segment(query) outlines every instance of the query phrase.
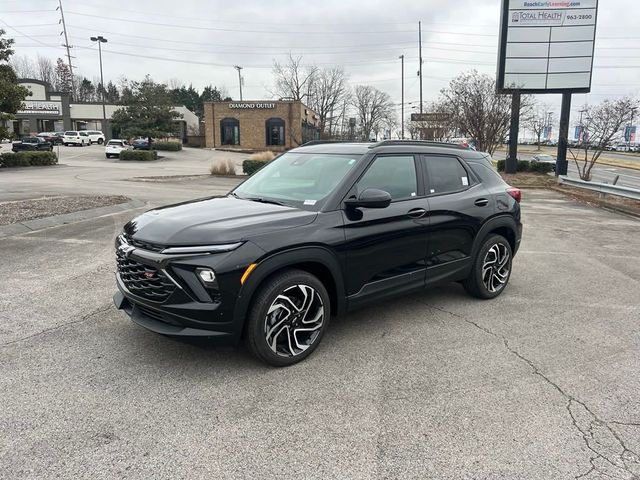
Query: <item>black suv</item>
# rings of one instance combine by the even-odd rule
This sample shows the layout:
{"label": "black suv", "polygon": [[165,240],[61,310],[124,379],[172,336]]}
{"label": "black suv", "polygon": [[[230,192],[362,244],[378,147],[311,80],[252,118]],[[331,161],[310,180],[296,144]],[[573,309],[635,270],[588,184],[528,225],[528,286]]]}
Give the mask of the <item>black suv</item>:
{"label": "black suv", "polygon": [[128,223],[116,240],[118,293],[113,297],[117,307],[126,311],[136,323],[154,332],[172,336],[198,336],[234,346],[243,338],[251,351],[262,360],[276,366],[292,365],[309,355],[319,344],[332,315],[339,315],[374,301],[448,282],[459,281],[470,294],[487,300],[501,294],[510,278],[512,259],[521,241],[520,191],[507,185],[493,168],[489,155],[454,145],[414,141],[385,141],[373,144],[313,142],[280,155],[225,196],[201,199],[150,210]]}

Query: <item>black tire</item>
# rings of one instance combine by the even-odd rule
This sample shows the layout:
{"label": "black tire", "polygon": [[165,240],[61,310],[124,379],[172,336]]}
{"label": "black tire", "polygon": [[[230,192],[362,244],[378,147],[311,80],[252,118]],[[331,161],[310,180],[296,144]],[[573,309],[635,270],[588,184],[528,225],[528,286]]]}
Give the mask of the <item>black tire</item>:
{"label": "black tire", "polygon": [[[320,280],[308,272],[293,269],[279,272],[265,280],[252,299],[246,326],[245,341],[248,348],[258,359],[273,366],[279,367],[288,366],[299,362],[310,355],[318,346],[328,326],[330,317],[330,300],[326,289]],[[267,340],[268,332],[272,332],[271,339],[273,348]],[[311,298],[306,309],[303,302],[305,298]],[[288,301],[275,302],[279,298],[285,297]],[[318,321],[318,312],[323,316]],[[276,308],[269,314],[271,307]],[[294,339],[295,347],[290,341]]]}
{"label": "black tire", "polygon": [[97,141],[98,145],[102,145],[103,143],[103,139],[101,138],[100,137]]}
{"label": "black tire", "polygon": [[[463,286],[468,293],[473,296],[482,299],[489,299],[494,298],[501,294],[508,283],[512,268],[512,250],[510,244],[503,236],[495,234],[490,234],[485,240],[479,250],[474,261],[471,273],[468,278],[463,281]],[[485,267],[491,270],[486,271]]]}
{"label": "black tire", "polygon": [[109,154],[105,154],[107,159],[111,158],[111,155]]}

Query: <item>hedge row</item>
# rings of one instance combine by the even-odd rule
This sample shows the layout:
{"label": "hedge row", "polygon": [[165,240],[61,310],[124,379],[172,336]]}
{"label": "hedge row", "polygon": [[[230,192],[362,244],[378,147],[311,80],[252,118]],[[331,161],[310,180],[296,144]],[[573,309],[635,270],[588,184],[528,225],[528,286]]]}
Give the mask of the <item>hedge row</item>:
{"label": "hedge row", "polygon": [[[545,174],[553,171],[553,165],[549,163],[527,161],[525,160],[518,160],[517,165],[516,172],[528,172],[543,173]],[[506,160],[497,160],[497,168],[499,172],[505,171]]]}
{"label": "hedge row", "polygon": [[178,151],[182,150],[182,143],[173,141],[161,141],[152,143],[152,150],[171,151]]}
{"label": "hedge row", "polygon": [[54,165],[58,163],[58,159],[56,153],[48,151],[25,151],[27,152],[7,153],[0,154],[0,167],[12,167],[35,166],[41,166]]}
{"label": "hedge row", "polygon": [[120,152],[119,159],[127,161],[152,161],[157,159],[158,157],[157,151],[153,150],[124,150]]}
{"label": "hedge row", "polygon": [[244,160],[242,164],[243,172],[247,175],[251,175],[260,169],[269,162],[261,160]]}

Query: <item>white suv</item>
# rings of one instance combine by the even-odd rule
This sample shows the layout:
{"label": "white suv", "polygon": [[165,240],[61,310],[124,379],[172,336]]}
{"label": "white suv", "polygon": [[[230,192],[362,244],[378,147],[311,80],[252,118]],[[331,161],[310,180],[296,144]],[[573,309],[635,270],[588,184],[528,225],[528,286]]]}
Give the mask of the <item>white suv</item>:
{"label": "white suv", "polygon": [[90,145],[91,141],[86,132],[82,131],[65,131],[63,137],[63,142],[62,142],[65,146],[74,145],[79,145],[81,146]]}
{"label": "white suv", "polygon": [[91,143],[97,143],[101,146],[105,141],[105,135],[100,131],[91,131],[87,130],[86,132],[89,137]]}
{"label": "white suv", "polygon": [[132,148],[127,142],[126,140],[114,139],[108,141],[105,147],[105,154],[106,158],[111,158],[112,156],[116,157],[120,156],[121,151],[128,150]]}

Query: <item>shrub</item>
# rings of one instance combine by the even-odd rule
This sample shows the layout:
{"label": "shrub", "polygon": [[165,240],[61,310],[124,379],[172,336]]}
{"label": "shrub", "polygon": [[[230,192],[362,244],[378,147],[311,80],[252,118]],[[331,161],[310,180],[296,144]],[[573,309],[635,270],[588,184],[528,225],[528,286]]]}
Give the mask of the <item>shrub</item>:
{"label": "shrub", "polygon": [[273,160],[275,158],[275,154],[271,151],[266,150],[268,151],[257,152],[249,156],[249,160],[261,161],[266,162]]}
{"label": "shrub", "polygon": [[242,164],[243,172],[247,175],[251,175],[260,169],[269,162],[261,160],[245,160]]}
{"label": "shrub", "polygon": [[120,152],[119,159],[127,161],[149,161],[156,160],[158,157],[157,151],[153,150],[124,150]]}
{"label": "shrub", "polygon": [[[521,172],[538,171],[542,173],[542,170],[535,170],[537,162],[532,162],[525,160],[517,160],[516,172]],[[497,171],[501,172],[505,171],[506,165],[506,160],[497,160]],[[550,171],[552,170],[547,170]]]}
{"label": "shrub", "polygon": [[211,165],[210,170],[211,175],[221,175],[226,176],[236,175],[236,167],[233,161],[229,160],[222,161],[224,162],[216,163]]}
{"label": "shrub", "polygon": [[178,151],[182,150],[182,143],[174,141],[161,141],[152,143],[152,150],[171,151]]}
{"label": "shrub", "polygon": [[57,155],[53,152],[31,151],[26,152],[10,153],[4,153],[0,155],[0,167],[40,166],[54,165],[58,163]]}
{"label": "shrub", "polygon": [[549,173],[553,171],[553,164],[540,162],[531,162],[529,167],[531,172],[535,172],[545,174]]}

